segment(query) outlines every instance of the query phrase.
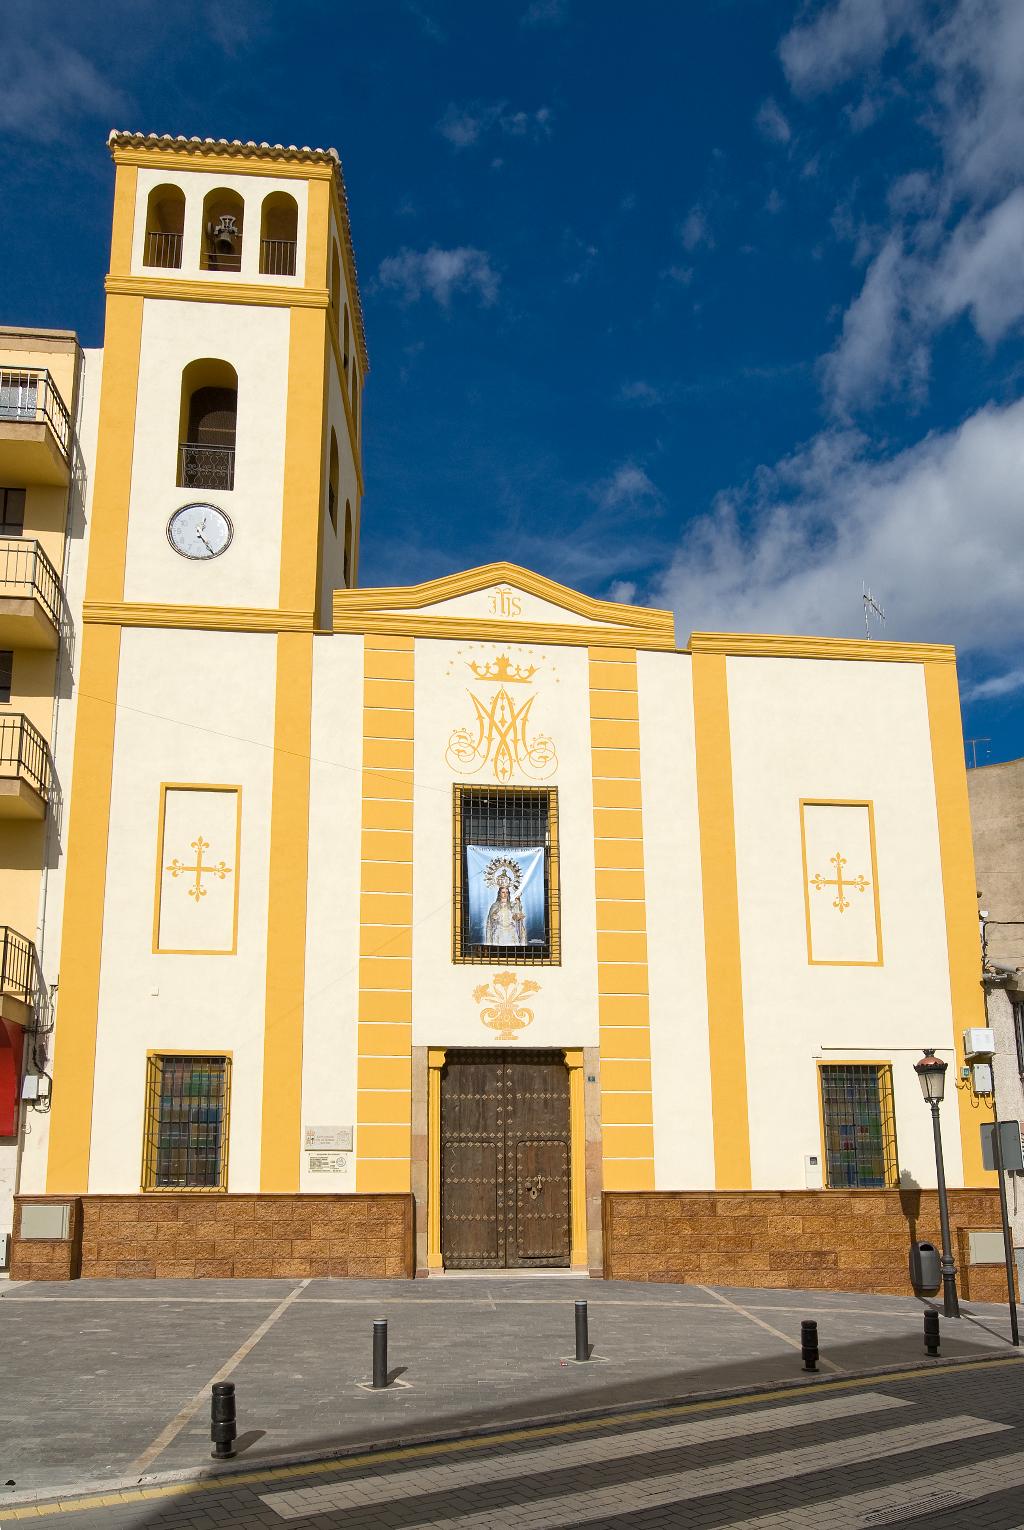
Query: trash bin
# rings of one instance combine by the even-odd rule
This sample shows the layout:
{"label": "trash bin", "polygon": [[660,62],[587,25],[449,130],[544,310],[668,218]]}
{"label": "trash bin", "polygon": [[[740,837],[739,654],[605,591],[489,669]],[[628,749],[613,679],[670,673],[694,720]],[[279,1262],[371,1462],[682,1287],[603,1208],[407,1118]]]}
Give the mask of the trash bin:
{"label": "trash bin", "polygon": [[909,1268],[911,1282],[916,1291],[933,1291],[938,1289],[941,1283],[940,1251],[931,1242],[913,1242],[910,1247]]}

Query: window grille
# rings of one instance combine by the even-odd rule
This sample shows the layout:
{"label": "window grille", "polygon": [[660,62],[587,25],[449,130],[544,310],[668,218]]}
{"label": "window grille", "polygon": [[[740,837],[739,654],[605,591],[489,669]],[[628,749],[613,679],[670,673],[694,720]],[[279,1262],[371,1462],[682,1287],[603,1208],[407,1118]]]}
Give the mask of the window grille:
{"label": "window grille", "polygon": [[1014,1033],[1016,1043],[1019,1073],[1024,1079],[1024,1001],[1011,1001]]}
{"label": "window grille", "polygon": [[0,703],[9,703],[11,699],[13,676],[13,662],[14,654],[12,650],[0,650]]}
{"label": "window grille", "polygon": [[882,1188],[898,1185],[899,1179],[891,1069],[889,1065],[822,1065],[820,1069],[827,1184],[829,1188]]}
{"label": "window grille", "polygon": [[143,1165],[143,1190],[225,1190],[227,1183],[230,1076],[230,1057],[197,1055],[149,1055],[146,1091],[146,1124]]}
{"label": "window grille", "polygon": [[[560,918],[557,789],[528,788],[482,788],[455,786],[454,791],[453,876],[453,960],[465,963],[531,965],[560,963]],[[522,938],[511,944],[493,944],[484,939],[486,921],[481,914],[480,895],[498,900],[500,874],[485,888],[480,885],[479,869],[470,866],[470,848],[487,847],[515,859],[515,850],[543,850],[543,897],[533,894],[524,901]]]}
{"label": "window grille", "polygon": [[25,490],[21,488],[0,488],[0,537],[12,537],[24,535]]}

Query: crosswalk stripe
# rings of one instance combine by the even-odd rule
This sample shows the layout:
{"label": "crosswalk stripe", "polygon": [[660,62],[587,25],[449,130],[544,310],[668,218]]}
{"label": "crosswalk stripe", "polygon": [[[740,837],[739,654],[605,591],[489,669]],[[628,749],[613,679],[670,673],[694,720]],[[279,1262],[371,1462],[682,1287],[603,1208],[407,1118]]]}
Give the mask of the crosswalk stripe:
{"label": "crosswalk stripe", "polygon": [[911,1406],[905,1399],[873,1393],[821,1397],[812,1401],[773,1407],[765,1412],[712,1416],[614,1436],[564,1441],[543,1447],[523,1449],[487,1463],[469,1460],[384,1476],[380,1474],[316,1488],[284,1491],[260,1496],[283,1519],[301,1518],[330,1509],[380,1503],[382,1499],[412,1498],[433,1492],[473,1486],[482,1479],[491,1484],[507,1476],[518,1481],[531,1474],[603,1462],[617,1457],[637,1455],[740,1437],[745,1438],[797,1427]]}
{"label": "crosswalk stripe", "polygon": [[[1007,1430],[1009,1425],[960,1415],[832,1442],[820,1442],[788,1451],[631,1480],[629,1511],[634,1513],[722,1493],[733,1493],[797,1477],[961,1441]],[[524,1515],[532,1530],[555,1530],[623,1512],[623,1484],[534,1499],[518,1499],[516,1512]],[[436,1504],[423,1522],[435,1527],[452,1526],[454,1530],[494,1530],[495,1510],[438,1515]],[[382,1477],[346,1485],[350,1488],[364,1486],[375,1489],[371,1502],[380,1509],[394,1496],[395,1480]],[[317,1489],[303,1497],[301,1512],[292,1507],[282,1518],[308,1517],[323,1511]],[[493,1488],[495,1479],[487,1473],[487,1463],[480,1463],[473,1481]],[[360,1500],[346,1497],[327,1507],[357,1508]],[[529,1483],[520,1470],[513,1479],[520,1490]],[[455,1485],[448,1475],[439,1490],[451,1492]],[[412,1530],[415,1520],[405,1519],[406,1530]],[[262,1500],[277,1509],[269,1494]]]}
{"label": "crosswalk stripe", "polygon": [[[958,1467],[818,1503],[813,1506],[814,1514],[827,1522],[830,1530],[867,1530],[876,1525],[895,1524],[928,1513],[936,1513],[1024,1486],[1024,1452],[985,1461],[983,1469]],[[801,1511],[811,1521],[809,1508],[764,1514],[721,1526],[721,1530],[793,1530],[800,1525]]]}

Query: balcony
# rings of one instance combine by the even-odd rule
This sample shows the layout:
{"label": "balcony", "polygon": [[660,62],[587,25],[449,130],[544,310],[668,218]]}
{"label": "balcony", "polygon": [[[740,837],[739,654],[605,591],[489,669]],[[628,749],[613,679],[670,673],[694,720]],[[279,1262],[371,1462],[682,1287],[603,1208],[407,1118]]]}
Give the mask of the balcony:
{"label": "balcony", "polygon": [[0,717],[0,818],[28,820],[42,820],[46,814],[54,785],[53,768],[49,747],[44,737],[24,714],[14,713]]}
{"label": "balcony", "polygon": [[0,649],[56,649],[59,643],[63,602],[59,575],[37,541],[23,538],[0,538]]}
{"label": "balcony", "polygon": [[260,240],[260,273],[265,274],[294,276],[296,268],[296,241],[291,239],[269,239],[265,238]]}
{"label": "balcony", "polygon": [[195,489],[228,491],[233,489],[234,479],[235,447],[185,442],[179,444],[179,461],[178,486]]}
{"label": "balcony", "polygon": [[30,1021],[33,1011],[39,1007],[41,984],[38,957],[34,944],[24,936],[9,926],[0,925],[0,1019],[24,1026]]}
{"label": "balcony", "polygon": [[147,231],[145,236],[144,259],[144,266],[164,269],[181,269],[183,234],[176,232]]}
{"label": "balcony", "polygon": [[71,421],[67,407],[50,373],[46,370],[0,368],[0,481],[9,484],[44,484],[64,486],[70,481]]}

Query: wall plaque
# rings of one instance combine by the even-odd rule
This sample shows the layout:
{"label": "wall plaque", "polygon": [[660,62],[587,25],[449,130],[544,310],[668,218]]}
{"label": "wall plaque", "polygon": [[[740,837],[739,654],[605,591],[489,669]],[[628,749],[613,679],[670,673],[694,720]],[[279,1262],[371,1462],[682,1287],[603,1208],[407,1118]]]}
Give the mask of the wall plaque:
{"label": "wall plaque", "polygon": [[308,1151],[353,1151],[353,1127],[349,1125],[309,1125],[304,1128],[304,1149]]}
{"label": "wall plaque", "polygon": [[344,1172],[347,1166],[347,1156],[340,1152],[312,1152],[308,1160],[308,1168],[311,1173],[337,1173]]}

